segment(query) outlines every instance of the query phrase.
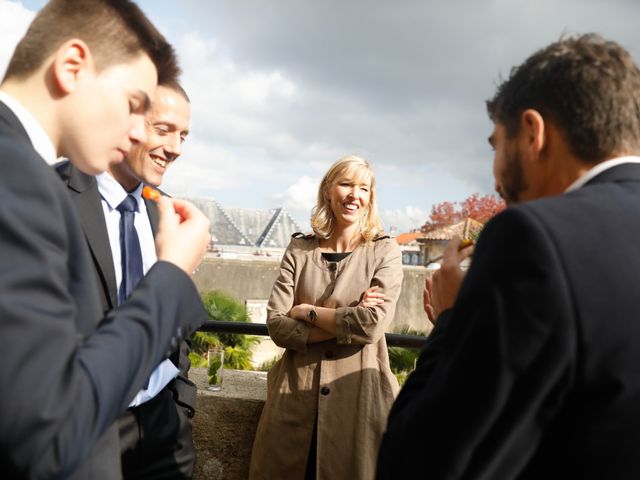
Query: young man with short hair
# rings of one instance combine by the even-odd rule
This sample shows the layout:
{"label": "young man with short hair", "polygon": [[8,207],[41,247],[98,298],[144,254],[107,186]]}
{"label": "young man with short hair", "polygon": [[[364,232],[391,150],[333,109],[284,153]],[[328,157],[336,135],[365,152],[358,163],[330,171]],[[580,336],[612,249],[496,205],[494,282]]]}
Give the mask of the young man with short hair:
{"label": "young man with short hair", "polygon": [[158,202],[159,224],[156,242],[158,260],[123,304],[104,315],[86,242],[75,209],[65,187],[48,164],[65,155],[83,172],[97,175],[125,157],[133,144],[147,141],[143,122],[158,81],[173,81],[178,71],[173,50],[134,3],[124,0],[53,0],[37,15],[14,54],[0,89],[0,326],[0,337],[5,342],[0,351],[0,470],[9,478],[120,478],[117,432],[114,422],[144,384],[155,367],[177,347],[179,342],[207,318],[189,275],[200,262],[209,239],[209,220],[189,203],[163,198]]}

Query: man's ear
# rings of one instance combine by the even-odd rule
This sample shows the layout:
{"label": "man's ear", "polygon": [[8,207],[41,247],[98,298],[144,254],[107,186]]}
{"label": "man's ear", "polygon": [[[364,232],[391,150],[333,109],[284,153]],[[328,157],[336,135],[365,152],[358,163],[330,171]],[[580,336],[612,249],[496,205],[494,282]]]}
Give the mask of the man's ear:
{"label": "man's ear", "polygon": [[541,114],[536,110],[532,109],[526,109],[521,116],[521,129],[523,133],[521,137],[523,142],[525,142],[524,146],[532,159],[537,160],[541,158],[547,146],[548,138],[545,121]]}
{"label": "man's ear", "polygon": [[61,45],[56,51],[54,55],[53,70],[53,77],[55,85],[61,94],[67,94],[76,90],[78,83],[88,74],[95,74],[95,68],[92,54],[86,43],[79,39],[70,39]]}

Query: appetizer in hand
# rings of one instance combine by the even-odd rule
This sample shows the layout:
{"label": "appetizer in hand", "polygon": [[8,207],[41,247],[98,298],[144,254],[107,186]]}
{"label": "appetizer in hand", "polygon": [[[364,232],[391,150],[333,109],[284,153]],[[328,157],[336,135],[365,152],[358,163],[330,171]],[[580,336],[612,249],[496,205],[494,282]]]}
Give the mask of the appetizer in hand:
{"label": "appetizer in hand", "polygon": [[143,198],[157,202],[160,198],[161,195],[159,191],[150,186],[146,185],[145,185],[142,190],[142,194]]}

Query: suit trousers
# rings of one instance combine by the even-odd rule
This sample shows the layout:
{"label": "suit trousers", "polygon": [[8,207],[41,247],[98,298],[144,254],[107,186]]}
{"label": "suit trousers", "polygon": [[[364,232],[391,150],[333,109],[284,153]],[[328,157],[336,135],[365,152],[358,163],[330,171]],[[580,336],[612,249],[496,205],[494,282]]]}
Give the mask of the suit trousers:
{"label": "suit trousers", "polygon": [[176,480],[191,479],[196,461],[195,450],[192,439],[192,425],[185,409],[176,403],[171,392],[166,386],[156,397],[136,407],[129,408],[118,420],[119,425],[122,468],[124,480],[141,480],[145,479],[164,480]]}

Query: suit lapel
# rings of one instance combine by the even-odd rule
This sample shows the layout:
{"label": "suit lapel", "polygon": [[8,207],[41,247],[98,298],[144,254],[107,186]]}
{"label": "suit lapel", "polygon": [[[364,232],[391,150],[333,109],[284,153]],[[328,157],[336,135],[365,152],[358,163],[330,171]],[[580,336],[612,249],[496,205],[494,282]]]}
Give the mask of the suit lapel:
{"label": "suit lapel", "polygon": [[159,218],[157,207],[156,203],[152,200],[144,199],[151,228],[154,238],[156,237]]}
{"label": "suit lapel", "polygon": [[96,180],[93,176],[86,175],[75,168],[71,167],[68,183],[68,187],[73,191],[72,197],[79,215],[82,226],[90,249],[97,265],[98,272],[108,291],[109,308],[114,308],[117,304],[116,279],[106,223]]}

